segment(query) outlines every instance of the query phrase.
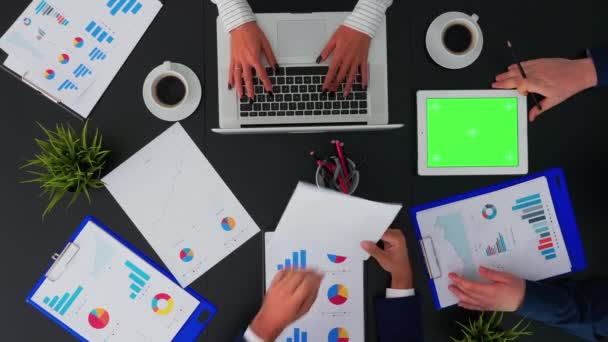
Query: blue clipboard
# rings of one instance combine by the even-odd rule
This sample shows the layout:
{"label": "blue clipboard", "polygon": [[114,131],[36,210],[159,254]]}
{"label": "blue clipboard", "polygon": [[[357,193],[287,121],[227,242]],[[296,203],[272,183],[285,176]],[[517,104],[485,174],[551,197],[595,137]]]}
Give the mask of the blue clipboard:
{"label": "blue clipboard", "polygon": [[[201,302],[196,309],[174,338],[173,341],[194,341],[206,328],[217,312],[217,308],[190,288],[184,288],[184,290]],[[77,230],[73,233],[64,247],[64,250],[70,243],[74,242],[88,223],[92,222],[132,252],[140,257],[151,266],[178,286],[181,287],[174,277],[166,270],[160,266],[129,243],[123,239],[94,217],[89,215],[83,221]],[[82,336],[65,324],[57,319],[44,308],[39,305],[31,299],[46,278],[44,274],[27,296],[26,301],[28,303],[51,319],[60,326],[82,341],[88,341]],[[53,262],[48,269],[52,268]],[[207,316],[203,319],[205,312]]]}
{"label": "blue clipboard", "polygon": [[[419,224],[415,216],[418,212],[482,195],[514,186],[535,179],[545,177],[547,181],[552,198],[557,218],[566,246],[572,267],[572,272],[580,271],[587,267],[583,246],[579,233],[570,199],[564,174],[562,168],[556,168],[524,177],[466,193],[412,208],[410,211],[418,241],[422,243],[422,237]],[[426,269],[432,294],[436,309],[441,309],[434,280],[429,269],[428,263]],[[420,250],[425,261],[427,257],[424,252],[423,247]]]}

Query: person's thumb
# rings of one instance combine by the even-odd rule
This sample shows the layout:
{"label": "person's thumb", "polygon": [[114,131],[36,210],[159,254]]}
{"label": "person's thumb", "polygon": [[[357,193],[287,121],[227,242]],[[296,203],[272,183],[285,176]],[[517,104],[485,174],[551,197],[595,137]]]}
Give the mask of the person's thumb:
{"label": "person's thumb", "polygon": [[509,281],[510,277],[510,273],[502,272],[494,270],[481,266],[480,265],[479,271],[480,275],[482,278],[496,282],[504,283]]}
{"label": "person's thumb", "polygon": [[386,257],[385,252],[374,243],[370,241],[364,241],[362,242],[361,243],[361,247],[367,252],[375,259],[381,264],[386,260]]}

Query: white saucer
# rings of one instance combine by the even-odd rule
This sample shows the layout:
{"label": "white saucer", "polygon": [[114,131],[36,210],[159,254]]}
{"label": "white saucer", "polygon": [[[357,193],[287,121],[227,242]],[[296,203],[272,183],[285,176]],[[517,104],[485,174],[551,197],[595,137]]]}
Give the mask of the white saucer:
{"label": "white saucer", "polygon": [[[458,12],[448,12],[439,16],[432,22],[427,31],[426,38],[426,48],[431,58],[439,65],[448,69],[461,69],[467,67],[477,60],[481,53],[483,46],[483,34],[477,22],[479,18],[476,14],[470,16],[464,13]],[[478,42],[476,45],[464,54],[456,54],[449,51],[443,44],[443,34],[446,27],[455,22],[464,23],[475,30],[473,40]]]}
{"label": "white saucer", "polygon": [[[192,69],[182,64],[166,62],[164,64],[157,67],[150,72],[145,81],[143,87],[143,96],[145,104],[151,113],[160,119],[172,122],[183,120],[195,112],[201,102],[202,96],[202,87],[199,79]],[[180,74],[187,81],[188,89],[188,95],[179,105],[170,108],[158,104],[154,99],[152,91],[154,81],[160,76],[167,72],[168,68],[172,71]]]}

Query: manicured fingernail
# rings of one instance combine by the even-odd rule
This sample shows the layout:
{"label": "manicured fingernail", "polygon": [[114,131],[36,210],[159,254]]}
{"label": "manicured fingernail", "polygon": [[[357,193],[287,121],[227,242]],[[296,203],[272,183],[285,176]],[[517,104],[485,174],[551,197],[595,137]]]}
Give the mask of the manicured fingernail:
{"label": "manicured fingernail", "polygon": [[249,103],[252,104],[255,102],[254,98],[250,98],[250,99]]}
{"label": "manicured fingernail", "polygon": [[230,84],[228,84],[228,90],[231,90],[232,89],[232,85]]}
{"label": "manicured fingernail", "polygon": [[274,96],[274,95],[273,91],[267,91],[267,94],[270,96]]}
{"label": "manicured fingernail", "polygon": [[277,74],[279,72],[279,68],[280,68],[279,64],[275,64],[274,66],[274,70]]}
{"label": "manicured fingernail", "polygon": [[322,58],[322,57],[323,56],[319,55],[316,60],[316,63],[319,64],[321,62]]}

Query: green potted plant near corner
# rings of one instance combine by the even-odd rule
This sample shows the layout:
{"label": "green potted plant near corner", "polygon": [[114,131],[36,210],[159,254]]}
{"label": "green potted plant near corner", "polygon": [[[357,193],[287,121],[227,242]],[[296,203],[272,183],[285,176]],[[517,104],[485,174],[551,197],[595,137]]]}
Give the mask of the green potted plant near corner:
{"label": "green potted plant near corner", "polygon": [[493,312],[491,316],[487,319],[485,318],[484,313],[480,314],[478,318],[474,320],[469,319],[467,325],[457,321],[455,322],[461,327],[460,338],[450,337],[452,341],[457,342],[504,342],[513,341],[523,336],[529,336],[533,333],[527,330],[531,322],[529,322],[523,327],[524,319],[521,320],[511,328],[507,330],[502,327],[503,313]]}
{"label": "green potted plant near corner", "polygon": [[87,137],[88,121],[86,121],[79,135],[70,125],[57,124],[54,130],[50,130],[38,123],[39,126],[46,135],[45,139],[35,139],[36,143],[40,150],[31,160],[27,160],[21,167],[29,174],[36,177],[22,182],[39,184],[43,195],[48,195],[49,202],[42,215],[43,219],[61,200],[67,193],[73,193],[67,207],[71,206],[83,193],[90,204],[90,189],[101,189],[104,185],[100,178],[101,172],[105,164],[106,155],[110,152],[102,148],[102,137],[96,129],[92,139]]}

